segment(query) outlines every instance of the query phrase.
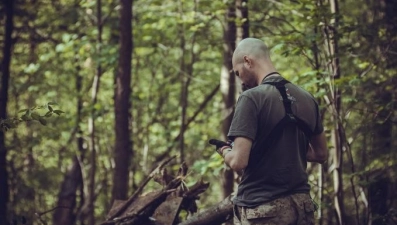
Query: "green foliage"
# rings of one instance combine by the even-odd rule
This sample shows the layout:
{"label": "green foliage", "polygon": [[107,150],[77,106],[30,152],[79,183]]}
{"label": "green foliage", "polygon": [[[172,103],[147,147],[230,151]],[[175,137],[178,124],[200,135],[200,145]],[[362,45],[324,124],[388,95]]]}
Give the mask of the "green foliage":
{"label": "green foliage", "polygon": [[207,174],[212,174],[216,176],[220,176],[221,175],[220,172],[222,172],[223,168],[223,159],[217,153],[213,153],[209,159],[207,160],[203,160],[205,159],[195,161],[195,162],[192,168],[193,169],[198,171],[200,175],[204,176]]}
{"label": "green foliage", "polygon": [[[53,110],[53,106],[58,104],[54,102],[50,102],[46,104],[41,106],[36,106],[32,108],[20,110],[19,113],[23,115],[21,115],[17,117],[8,118],[4,119],[0,119],[0,129],[4,132],[17,127],[21,122],[37,121],[41,124],[45,126],[47,125],[47,119],[55,114],[59,116],[64,112],[58,109]],[[43,112],[40,116],[40,111],[45,111],[45,115]]]}
{"label": "green foliage", "polygon": [[[81,163],[84,174],[89,170],[88,155],[89,127],[87,121],[91,115],[96,120],[97,170],[97,193],[96,216],[101,219],[110,207],[110,192],[112,184],[114,136],[114,77],[117,72],[119,41],[118,1],[102,1],[102,44],[98,43],[97,10],[95,1],[37,1],[25,2],[17,0],[16,9],[13,54],[10,83],[8,112],[19,112],[17,116],[0,120],[0,128],[6,132],[6,143],[10,153],[7,158],[12,192],[11,201],[16,213],[22,215],[41,209],[52,208],[56,203],[60,184],[75,155],[83,156]],[[264,40],[271,49],[274,63],[282,75],[311,92],[318,99],[328,138],[330,139],[335,123],[331,106],[335,89],[341,92],[341,108],[339,118],[344,128],[347,148],[343,154],[345,199],[352,199],[350,178],[354,177],[355,187],[369,187],[373,172],[387,167],[395,170],[397,154],[393,150],[397,144],[392,137],[396,130],[396,70],[394,62],[395,34],[390,23],[377,11],[382,9],[377,1],[340,1],[340,14],[330,13],[330,5],[310,0],[292,1],[248,1],[250,35]],[[184,133],[185,160],[192,169],[190,175],[194,179],[203,178],[211,183],[211,188],[200,200],[200,207],[204,208],[220,200],[222,160],[207,143],[210,138],[219,137],[221,126],[222,96],[218,92],[203,109],[198,108],[218,84],[223,58],[223,31],[226,25],[224,17],[228,4],[234,5],[234,1],[188,1],[153,0],[149,1],[134,1],[133,14],[133,52],[131,108],[131,122],[133,149],[131,191],[144,179],[158,160],[167,155],[179,154],[181,123],[181,87],[188,82],[186,122],[199,112]],[[325,172],[324,201],[322,207],[333,208],[333,182],[329,174]],[[327,33],[334,28],[338,30],[335,40],[339,43],[338,55],[330,53]],[[102,72],[97,103],[91,101],[93,79],[99,68]],[[330,67],[335,56],[339,59],[341,76],[335,79]],[[315,194],[319,192],[318,174],[312,171],[309,178]],[[67,113],[62,112],[52,102],[42,105],[37,98],[57,101]],[[352,171],[347,155],[348,150],[353,156],[356,171]],[[78,144],[78,137],[83,139],[82,150]],[[331,21],[336,18],[340,19],[337,27]],[[384,170],[386,175],[393,177],[391,170]],[[353,205],[348,205],[348,211],[354,212]],[[42,106],[30,108],[33,104]],[[17,126],[24,122],[27,126]]]}

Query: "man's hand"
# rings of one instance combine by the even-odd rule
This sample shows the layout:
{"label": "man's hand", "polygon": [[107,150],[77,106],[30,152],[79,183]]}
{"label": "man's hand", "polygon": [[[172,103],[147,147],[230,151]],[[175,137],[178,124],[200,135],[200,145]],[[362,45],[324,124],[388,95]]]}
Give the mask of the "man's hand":
{"label": "man's hand", "polygon": [[249,157],[253,141],[251,139],[244,137],[236,137],[234,140],[233,149],[232,151],[228,151],[228,152],[224,154],[225,163],[230,166],[233,170],[238,172],[243,170],[247,167],[249,159]]}
{"label": "man's hand", "polygon": [[324,132],[320,134],[315,136],[311,137],[309,148],[306,155],[307,161],[312,162],[316,162],[322,164],[327,160],[328,156],[328,151],[326,143],[326,137]]}
{"label": "man's hand", "polygon": [[226,142],[215,139],[210,139],[209,142],[209,144],[217,146],[216,147],[216,152],[222,156],[223,158],[223,151],[226,149],[231,149],[231,144]]}

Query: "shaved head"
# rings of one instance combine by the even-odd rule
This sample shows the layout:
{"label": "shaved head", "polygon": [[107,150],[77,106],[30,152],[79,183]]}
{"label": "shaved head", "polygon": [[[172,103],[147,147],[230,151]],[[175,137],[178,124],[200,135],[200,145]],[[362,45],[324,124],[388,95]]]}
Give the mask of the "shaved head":
{"label": "shaved head", "polygon": [[241,81],[243,86],[247,89],[254,87],[259,85],[262,81],[268,74],[272,74],[276,72],[276,70],[270,58],[269,48],[265,44],[263,41],[255,38],[246,38],[239,42],[233,54],[232,63],[234,75],[238,76]]}
{"label": "shaved head", "polygon": [[264,44],[264,42],[258,39],[254,38],[246,38],[239,42],[234,52],[233,57],[233,62],[236,63],[240,63],[243,61],[243,57],[246,55],[256,59],[263,59],[270,60],[270,56],[268,47]]}

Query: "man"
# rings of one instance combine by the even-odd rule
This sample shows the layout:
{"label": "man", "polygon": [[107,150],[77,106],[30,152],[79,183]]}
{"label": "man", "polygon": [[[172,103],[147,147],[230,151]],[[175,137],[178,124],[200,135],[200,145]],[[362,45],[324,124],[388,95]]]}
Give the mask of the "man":
{"label": "man", "polygon": [[232,169],[243,173],[234,201],[234,223],[244,225],[261,224],[280,224],[284,225],[293,224],[314,224],[314,205],[309,194],[310,189],[306,172],[307,162],[314,162],[323,163],[327,158],[326,140],[317,104],[313,96],[301,88],[285,80],[276,70],[272,63],[267,46],[260,39],[248,38],[241,41],[234,52],[232,61],[234,74],[239,77],[245,90],[241,95],[236,105],[234,116],[228,135],[229,139],[233,142],[233,146],[223,146],[217,150]]}

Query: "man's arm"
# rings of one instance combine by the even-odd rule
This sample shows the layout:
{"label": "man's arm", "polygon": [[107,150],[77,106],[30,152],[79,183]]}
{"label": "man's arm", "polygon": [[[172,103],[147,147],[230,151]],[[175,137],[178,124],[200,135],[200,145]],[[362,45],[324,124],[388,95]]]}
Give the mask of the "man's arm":
{"label": "man's arm", "polygon": [[307,161],[312,162],[316,162],[322,164],[328,159],[328,151],[326,141],[325,133],[323,132],[320,134],[316,135],[311,138],[309,148],[306,155]]}
{"label": "man's arm", "polygon": [[223,155],[224,157],[225,163],[230,166],[233,170],[239,172],[246,168],[248,164],[250,152],[252,144],[252,140],[248,138],[244,137],[236,137],[234,140],[234,145],[231,151],[224,151]]}

